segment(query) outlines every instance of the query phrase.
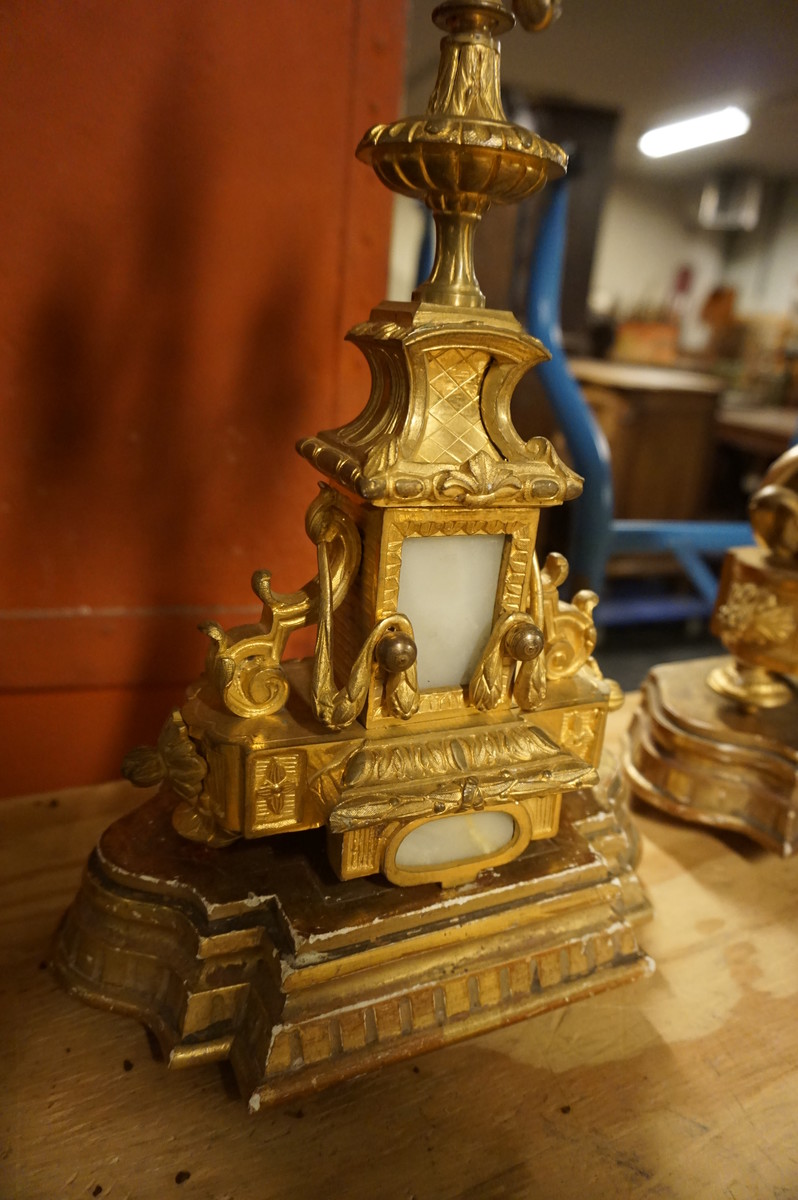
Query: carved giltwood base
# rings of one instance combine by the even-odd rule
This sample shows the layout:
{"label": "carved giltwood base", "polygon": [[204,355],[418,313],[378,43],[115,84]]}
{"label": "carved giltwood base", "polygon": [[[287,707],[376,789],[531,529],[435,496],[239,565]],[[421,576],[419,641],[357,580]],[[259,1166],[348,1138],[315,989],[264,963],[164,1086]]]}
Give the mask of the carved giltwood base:
{"label": "carved giltwood base", "polygon": [[633,924],[649,915],[650,907],[635,872],[636,842],[617,779],[610,791],[588,790],[567,795],[558,837],[533,844],[517,860],[486,872],[475,882],[452,890],[433,885],[395,887],[373,878],[339,882],[327,862],[321,832],[238,843],[221,852],[186,841],[174,832],[169,818],[176,799],[165,791],[105,831],[88,864],[82,887],[58,934],[53,966],[68,989],[88,1002],[139,1018],[155,1033],[171,1066],[229,1059],[250,1109],[323,1088],[346,1078],[540,1012],[645,974],[653,966],[637,945]]}
{"label": "carved giltwood base", "polygon": [[643,689],[643,703],[633,723],[625,769],[633,792],[645,801],[683,819],[743,833],[770,850],[789,856],[798,846],[798,695],[790,688],[791,699],[780,707],[748,710],[711,690],[706,681],[711,673],[730,661],[722,657],[698,661],[658,666],[651,671]]}

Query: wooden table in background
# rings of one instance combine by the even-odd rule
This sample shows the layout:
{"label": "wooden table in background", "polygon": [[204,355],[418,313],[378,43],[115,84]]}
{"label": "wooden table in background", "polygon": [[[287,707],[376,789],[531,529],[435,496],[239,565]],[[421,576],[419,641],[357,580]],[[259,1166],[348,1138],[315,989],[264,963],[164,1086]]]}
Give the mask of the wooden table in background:
{"label": "wooden table in background", "polygon": [[716,417],[716,437],[718,442],[769,460],[775,459],[789,447],[795,435],[798,424],[798,412],[793,408],[760,407],[753,408],[729,408],[718,413]]}
{"label": "wooden table in background", "polygon": [[[106,1200],[339,1200],[495,1200],[545,1196],[557,1200],[631,1197],[796,1200],[798,1187],[798,862],[778,860],[738,838],[724,837],[644,811],[637,816],[645,845],[641,873],[655,906],[655,917],[640,937],[659,968],[651,978],[383,1071],[294,1105],[249,1116],[228,1075],[216,1065],[174,1073],[153,1059],[145,1032],[131,1020],[88,1008],[60,991],[43,964],[53,930],[76,889],[84,861],[101,829],[141,800],[126,784],[110,785],[0,803],[2,874],[2,1011],[5,1060],[0,1196],[24,1200],[100,1197]],[[628,722],[631,701],[612,720],[615,743]]]}

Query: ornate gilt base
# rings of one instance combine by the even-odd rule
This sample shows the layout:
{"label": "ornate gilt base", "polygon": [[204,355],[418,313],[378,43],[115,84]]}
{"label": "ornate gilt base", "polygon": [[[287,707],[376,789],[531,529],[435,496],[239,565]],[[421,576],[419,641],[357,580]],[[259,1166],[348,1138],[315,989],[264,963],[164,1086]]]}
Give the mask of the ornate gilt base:
{"label": "ornate gilt base", "polygon": [[616,783],[610,791],[588,790],[565,797],[559,836],[532,844],[517,860],[485,872],[474,883],[445,890],[434,884],[399,888],[373,878],[339,882],[327,862],[321,832],[238,843],[222,852],[186,841],[174,832],[169,818],[176,799],[165,791],[105,831],[88,864],[82,887],[57,936],[53,965],[68,989],[88,1002],[139,1018],[155,1033],[171,1066],[229,1059],[251,1109],[326,1087],[340,1080],[546,1010],[645,974],[653,966],[637,945],[633,924],[649,915],[650,906],[635,873],[636,846],[624,798]]}
{"label": "ornate gilt base", "polygon": [[643,704],[633,723],[625,769],[633,792],[645,801],[683,819],[743,833],[770,850],[789,856],[798,846],[798,694],[791,688],[788,702],[777,708],[746,709],[710,689],[706,680],[730,661],[725,657],[666,665],[653,668],[643,688]]}

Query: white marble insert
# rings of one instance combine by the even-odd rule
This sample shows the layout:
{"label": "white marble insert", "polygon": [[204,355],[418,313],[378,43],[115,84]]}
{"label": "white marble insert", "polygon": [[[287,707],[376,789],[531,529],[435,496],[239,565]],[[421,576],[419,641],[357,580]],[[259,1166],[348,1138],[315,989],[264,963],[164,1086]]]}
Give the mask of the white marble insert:
{"label": "white marble insert", "polygon": [[411,621],[418,652],[418,680],[421,690],[462,685],[468,683],[491,631],[505,537],[500,534],[469,534],[451,536],[409,537],[403,541],[398,607]]}
{"label": "white marble insert", "polygon": [[413,829],[404,838],[397,849],[395,857],[395,866],[406,869],[417,869],[455,864],[496,854],[513,841],[516,823],[508,812],[481,812],[458,814],[431,820]]}

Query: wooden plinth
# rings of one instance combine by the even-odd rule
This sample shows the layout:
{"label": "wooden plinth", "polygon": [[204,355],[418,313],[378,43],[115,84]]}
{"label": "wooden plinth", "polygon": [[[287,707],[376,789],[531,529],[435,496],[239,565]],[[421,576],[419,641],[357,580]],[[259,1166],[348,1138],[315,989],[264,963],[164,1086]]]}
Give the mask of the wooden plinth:
{"label": "wooden plinth", "polygon": [[174,832],[169,818],[176,799],[164,792],[105,830],[88,864],[83,884],[58,933],[53,966],[68,989],[93,1004],[137,1017],[156,1034],[171,1066],[229,1059],[250,1109],[321,1089],[335,1082],[538,1013],[641,976],[653,965],[638,946],[632,924],[650,914],[650,906],[635,873],[636,843],[618,782],[612,788],[570,794],[557,838],[534,844],[515,862],[485,873],[473,884],[444,891],[436,885],[398,888],[376,878],[339,882],[328,865],[320,831],[240,843],[220,851],[187,842]]}
{"label": "wooden plinth", "polygon": [[710,671],[728,661],[721,657],[685,663],[666,664],[652,669],[644,687],[642,705],[633,721],[625,769],[632,791],[643,800],[685,820],[743,833],[768,849],[787,856],[798,848],[798,695],[779,708],[746,711],[710,690],[706,683]]}

